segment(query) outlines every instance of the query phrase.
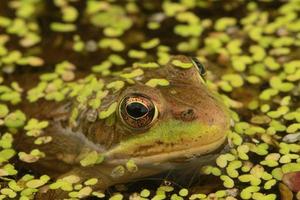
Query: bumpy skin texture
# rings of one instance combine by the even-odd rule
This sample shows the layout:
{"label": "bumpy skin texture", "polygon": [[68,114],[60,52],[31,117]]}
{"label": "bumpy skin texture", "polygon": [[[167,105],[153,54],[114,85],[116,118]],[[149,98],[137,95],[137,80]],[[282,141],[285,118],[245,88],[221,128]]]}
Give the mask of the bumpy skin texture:
{"label": "bumpy skin texture", "polygon": [[[114,125],[108,125],[105,120],[98,119],[94,122],[87,121],[87,115],[94,111],[87,107],[81,110],[75,126],[68,124],[71,111],[77,104],[73,98],[61,103],[48,102],[43,99],[34,104],[27,104],[22,106],[28,116],[49,121],[50,125],[42,134],[52,136],[52,142],[37,146],[33,144],[33,138],[20,134],[15,143],[16,148],[20,151],[28,152],[36,147],[47,155],[35,163],[28,164],[22,163],[39,173],[46,173],[55,178],[60,178],[70,175],[80,176],[81,182],[94,177],[99,178],[98,184],[94,185],[94,189],[105,189],[113,184],[125,182],[135,179],[159,173],[170,168],[176,161],[207,154],[219,148],[224,142],[229,129],[229,117],[226,109],[222,103],[207,89],[200,76],[196,66],[186,69],[173,66],[172,61],[179,60],[185,63],[191,63],[190,58],[183,56],[174,56],[167,65],[152,69],[145,69],[143,75],[135,79],[135,84],[128,84],[117,92],[111,92],[103,99],[100,108],[96,111],[106,110],[112,102],[120,102],[123,97],[132,93],[136,93],[148,96],[158,109],[158,116],[155,122],[145,129],[133,129],[126,126],[117,113]],[[104,163],[88,167],[82,167],[79,162],[82,154],[94,150],[105,155]],[[114,178],[110,176],[112,169],[119,164],[123,164],[129,159],[133,159],[140,169],[134,173],[126,171],[122,177]],[[48,190],[46,188],[37,195],[37,199],[61,199],[67,195],[65,192]],[[148,87],[145,83],[153,78],[165,79],[169,81],[169,86]],[[117,79],[114,77],[104,79],[106,84]]]}

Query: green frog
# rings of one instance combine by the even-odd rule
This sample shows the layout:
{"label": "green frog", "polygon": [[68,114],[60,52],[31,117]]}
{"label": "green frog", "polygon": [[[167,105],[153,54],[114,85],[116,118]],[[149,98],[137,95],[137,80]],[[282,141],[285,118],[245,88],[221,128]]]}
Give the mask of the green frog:
{"label": "green frog", "polygon": [[[98,84],[102,84],[100,88],[101,92],[91,89],[88,95],[84,95],[85,90],[73,97],[68,97],[64,100],[59,102],[40,100],[35,103],[27,104],[22,108],[29,118],[36,118],[40,120],[46,120],[50,123],[39,136],[50,137],[51,141],[38,145],[34,144],[35,137],[29,137],[24,134],[19,134],[15,141],[17,151],[29,152],[33,149],[38,149],[46,155],[34,162],[22,162],[22,165],[39,174],[47,174],[55,180],[67,177],[76,177],[76,183],[81,183],[91,178],[97,178],[98,182],[90,186],[94,191],[104,190],[113,185],[126,182],[160,173],[184,162],[198,159],[220,148],[226,141],[227,135],[230,130],[230,120],[228,111],[219,98],[206,87],[203,77],[203,67],[197,59],[179,55],[171,57],[169,61],[163,66],[153,63],[142,65],[136,65],[121,72],[115,73],[100,79],[96,78]],[[37,199],[62,199],[68,197],[68,193],[60,190],[52,190],[45,185],[36,196]],[[96,159],[91,163],[84,159],[88,156]],[[130,168],[128,163],[137,167]]]}

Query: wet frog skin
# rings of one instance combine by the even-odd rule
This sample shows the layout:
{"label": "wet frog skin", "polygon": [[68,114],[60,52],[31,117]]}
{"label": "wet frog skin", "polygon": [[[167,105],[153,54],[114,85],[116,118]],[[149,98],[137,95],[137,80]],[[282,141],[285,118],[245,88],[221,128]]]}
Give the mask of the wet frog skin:
{"label": "wet frog skin", "polygon": [[[40,174],[47,174],[55,179],[63,178],[74,174],[78,179],[78,183],[82,183],[90,178],[98,178],[98,183],[92,186],[93,190],[104,190],[113,184],[126,182],[131,180],[156,174],[171,168],[180,160],[186,160],[213,152],[223,144],[229,131],[230,121],[227,110],[219,99],[210,91],[206,87],[196,63],[190,58],[183,56],[173,56],[165,66],[146,67],[134,66],[121,72],[101,79],[95,78],[101,86],[98,92],[93,90],[84,101],[78,96],[73,98],[69,97],[60,102],[48,101],[41,99],[34,103],[27,103],[21,107],[29,118],[35,118],[39,120],[46,120],[50,123],[43,131],[41,136],[51,136],[51,141],[45,144],[39,145],[34,144],[35,138],[20,133],[15,140],[15,148],[19,151],[30,152],[33,148],[45,153],[45,157],[30,163],[22,162],[21,166],[25,166]],[[64,199],[67,194],[58,190],[50,190],[46,186],[37,194],[37,199]],[[138,170],[133,172],[124,168],[122,175],[111,173],[118,166],[125,166],[129,160],[137,165]],[[92,155],[91,152],[105,159],[100,163],[94,163],[83,166],[81,161],[88,155]],[[98,98],[102,100],[98,108],[89,102]],[[138,73],[133,76],[133,71]]]}

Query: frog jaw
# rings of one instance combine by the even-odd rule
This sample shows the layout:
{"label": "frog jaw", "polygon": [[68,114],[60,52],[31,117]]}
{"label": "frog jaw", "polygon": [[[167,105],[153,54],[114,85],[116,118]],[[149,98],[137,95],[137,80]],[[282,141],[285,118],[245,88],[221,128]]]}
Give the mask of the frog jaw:
{"label": "frog jaw", "polygon": [[147,132],[139,135],[136,135],[122,142],[112,149],[106,152],[107,162],[115,164],[120,164],[126,162],[126,160],[131,159],[137,164],[143,165],[144,164],[151,164],[170,161],[176,159],[185,159],[209,153],[217,149],[225,142],[229,129],[226,130],[216,125],[209,126],[196,121],[190,122],[184,122],[176,120],[170,120],[157,125]]}

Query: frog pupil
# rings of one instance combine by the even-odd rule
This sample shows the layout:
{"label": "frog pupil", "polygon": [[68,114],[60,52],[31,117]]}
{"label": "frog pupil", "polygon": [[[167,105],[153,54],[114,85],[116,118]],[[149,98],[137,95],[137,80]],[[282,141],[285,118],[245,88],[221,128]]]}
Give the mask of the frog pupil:
{"label": "frog pupil", "polygon": [[134,118],[139,118],[147,114],[149,111],[147,107],[141,103],[137,102],[134,102],[130,103],[130,104],[126,106],[126,110],[129,115]]}

